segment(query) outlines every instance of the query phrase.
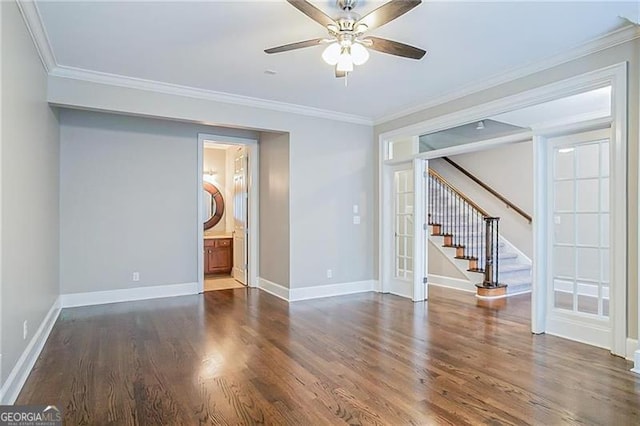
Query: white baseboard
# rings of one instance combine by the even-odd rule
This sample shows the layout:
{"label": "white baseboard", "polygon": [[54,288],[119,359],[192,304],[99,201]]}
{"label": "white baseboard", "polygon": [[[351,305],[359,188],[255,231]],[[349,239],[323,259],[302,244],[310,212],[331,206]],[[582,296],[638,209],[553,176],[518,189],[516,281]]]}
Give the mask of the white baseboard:
{"label": "white baseboard", "polygon": [[628,360],[634,361],[634,365],[631,371],[635,373],[640,374],[640,348],[638,339],[626,338],[626,347],[625,358]]}
{"label": "white baseboard", "polygon": [[260,277],[259,280],[258,287],[268,293],[286,301],[289,301],[289,289],[279,284],[270,281]]}
{"label": "white baseboard", "polygon": [[55,301],[13,368],[4,384],[0,390],[0,405],[12,405],[17,398],[43,348],[56,321],[60,312],[61,306],[61,300],[59,296]]}
{"label": "white baseboard", "polygon": [[283,300],[290,302],[343,295],[374,291],[377,284],[376,280],[371,280],[351,282],[309,287],[295,288],[290,289],[279,284],[270,281],[263,278],[259,278],[259,288]]}
{"label": "white baseboard", "polygon": [[640,349],[639,349],[635,351],[633,361],[634,359],[634,366],[630,371],[634,372],[635,373],[640,374]]}
{"label": "white baseboard", "polygon": [[448,277],[439,275],[429,274],[428,277],[428,285],[432,285],[460,290],[467,292],[475,293],[476,289],[475,284],[468,280]]}
{"label": "white baseboard", "polygon": [[396,280],[391,280],[388,286],[388,293],[407,298],[412,299],[413,297],[413,282],[400,282]]}
{"label": "white baseboard", "polygon": [[359,281],[317,286],[298,288],[293,288],[289,290],[289,301],[295,301],[312,299],[336,296],[374,291],[376,284],[374,280],[368,280],[364,281]]}
{"label": "white baseboard", "polygon": [[61,295],[61,307],[65,308],[133,301],[160,298],[199,294],[199,282],[192,282],[192,283],[130,288],[104,291],[65,294]]}

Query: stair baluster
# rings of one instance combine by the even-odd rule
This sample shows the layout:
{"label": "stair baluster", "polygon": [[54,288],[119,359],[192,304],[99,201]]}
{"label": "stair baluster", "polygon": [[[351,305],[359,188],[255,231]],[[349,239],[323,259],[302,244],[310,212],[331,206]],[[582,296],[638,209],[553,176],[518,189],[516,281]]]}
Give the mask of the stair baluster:
{"label": "stair baluster", "polygon": [[499,289],[504,292],[506,285],[499,283],[499,218],[491,216],[451,185],[435,171],[429,170],[427,185],[429,205],[427,211],[428,218],[427,222],[431,227],[433,235],[444,236],[444,246],[456,248],[456,258],[468,260],[470,271],[485,273],[483,282],[477,285],[479,295],[493,295],[492,290]]}

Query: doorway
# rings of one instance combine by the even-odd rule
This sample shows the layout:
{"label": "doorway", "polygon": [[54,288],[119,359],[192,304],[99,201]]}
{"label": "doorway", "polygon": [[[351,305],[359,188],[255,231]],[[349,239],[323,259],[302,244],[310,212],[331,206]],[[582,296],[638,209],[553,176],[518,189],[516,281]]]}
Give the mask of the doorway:
{"label": "doorway", "polygon": [[257,286],[257,248],[258,188],[257,176],[258,148],[256,140],[215,135],[200,134],[198,146],[198,180],[199,184],[198,211],[198,277],[201,292],[208,291],[252,287]]}
{"label": "doorway", "polygon": [[[626,63],[613,66],[430,120],[379,135],[380,163],[380,288],[384,291],[394,283],[391,266],[394,210],[389,206],[396,196],[389,177],[394,168],[408,162],[456,155],[493,147],[533,140],[533,238],[531,310],[531,332],[536,333],[549,333],[610,349],[613,354],[624,355],[626,332],[627,243],[626,122]],[[553,211],[550,175],[554,138],[584,133],[608,128],[609,136],[580,140],[573,149],[597,150],[592,146],[607,147],[599,154],[598,162],[609,164],[608,176],[599,168],[598,174],[587,178],[605,185],[606,190],[599,186],[597,209],[587,211],[576,205],[573,211]],[[555,269],[562,261],[550,259],[553,243],[555,216],[559,214],[573,215],[574,221],[601,221],[593,224],[597,232],[581,233],[579,241],[576,236],[571,243],[574,262],[586,263],[590,255],[595,260],[579,272]],[[487,130],[487,120],[499,121],[521,129],[477,142],[466,140],[458,134],[455,138],[441,139],[442,144],[430,148],[414,141],[416,137],[467,125],[476,130]],[[575,317],[593,326],[585,332],[566,325],[575,325]],[[582,102],[583,98],[602,99],[603,108],[592,108],[591,103]],[[418,247],[413,253],[415,259],[424,260],[425,247]],[[570,306],[556,306],[568,293]],[[592,331],[598,328],[603,332],[596,340]],[[553,277],[565,282],[554,287]],[[563,324],[554,320],[568,315]],[[587,177],[574,175],[576,181]],[[602,197],[606,198],[609,204],[603,204]],[[562,145],[568,141],[555,140]],[[604,233],[610,232],[610,240]]]}

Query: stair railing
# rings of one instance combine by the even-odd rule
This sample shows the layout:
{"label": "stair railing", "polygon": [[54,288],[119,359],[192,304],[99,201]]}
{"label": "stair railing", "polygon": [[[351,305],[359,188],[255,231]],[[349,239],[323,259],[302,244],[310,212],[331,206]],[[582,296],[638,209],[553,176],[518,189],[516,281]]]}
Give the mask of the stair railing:
{"label": "stair railing", "polygon": [[456,249],[456,258],[469,261],[469,271],[484,273],[482,287],[493,288],[504,285],[499,283],[499,217],[493,217],[452,185],[436,172],[430,169],[428,173],[428,183],[427,187],[428,201],[428,223],[432,228],[432,235],[438,235],[444,237],[444,246]]}

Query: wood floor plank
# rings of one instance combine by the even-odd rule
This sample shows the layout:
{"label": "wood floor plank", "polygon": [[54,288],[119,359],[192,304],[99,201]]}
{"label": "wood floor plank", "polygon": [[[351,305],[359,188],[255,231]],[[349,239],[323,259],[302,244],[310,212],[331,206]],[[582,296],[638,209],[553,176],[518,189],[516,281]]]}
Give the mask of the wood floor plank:
{"label": "wood floor plank", "polygon": [[286,425],[363,424],[370,425],[580,424],[627,425],[640,424],[640,378],[628,371],[632,364],[597,348],[551,336],[531,334],[529,323],[530,303],[527,295],[512,297],[502,309],[482,305],[470,294],[431,287],[429,302],[415,303],[395,296],[370,293],[306,301],[289,304],[258,290],[245,288],[188,296],[63,310],[17,402],[21,404],[55,404],[64,408],[65,425],[204,425],[271,424]]}

